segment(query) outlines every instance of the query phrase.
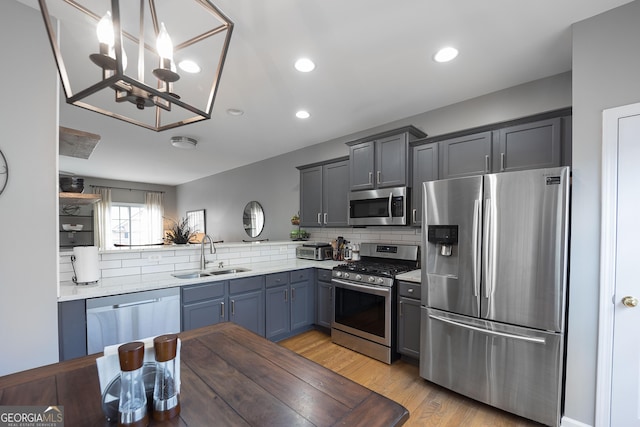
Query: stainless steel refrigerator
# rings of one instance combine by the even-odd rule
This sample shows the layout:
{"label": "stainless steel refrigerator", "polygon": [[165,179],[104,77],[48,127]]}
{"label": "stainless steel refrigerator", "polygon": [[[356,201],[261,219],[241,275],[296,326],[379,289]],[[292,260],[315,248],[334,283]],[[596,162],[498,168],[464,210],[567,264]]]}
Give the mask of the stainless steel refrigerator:
{"label": "stainless steel refrigerator", "polygon": [[570,170],[566,167],[475,176],[423,183],[422,277],[420,374],[423,378],[485,403],[548,425],[560,425],[567,287],[569,192]]}

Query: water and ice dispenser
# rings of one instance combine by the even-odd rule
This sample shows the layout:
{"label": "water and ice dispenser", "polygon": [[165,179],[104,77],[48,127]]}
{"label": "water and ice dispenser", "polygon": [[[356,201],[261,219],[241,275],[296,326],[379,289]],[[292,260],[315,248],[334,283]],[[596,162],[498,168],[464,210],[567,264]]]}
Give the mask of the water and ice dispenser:
{"label": "water and ice dispenser", "polygon": [[439,247],[440,256],[452,256],[454,245],[458,244],[458,225],[429,225],[428,230],[427,241]]}

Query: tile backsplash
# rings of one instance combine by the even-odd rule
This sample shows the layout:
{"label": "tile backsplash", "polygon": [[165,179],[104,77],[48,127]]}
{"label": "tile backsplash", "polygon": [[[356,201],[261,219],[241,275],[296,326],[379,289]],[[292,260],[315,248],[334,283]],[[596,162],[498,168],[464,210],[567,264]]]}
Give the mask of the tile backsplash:
{"label": "tile backsplash", "polygon": [[[186,245],[184,246],[169,246],[136,250],[127,248],[99,253],[100,278],[105,278],[199,269],[201,249],[199,245]],[[215,254],[205,253],[205,258],[208,262],[207,268],[217,268],[221,261],[225,267],[252,263],[295,259],[295,248],[304,242],[279,241],[275,242],[217,244]],[[397,227],[368,227],[366,228],[307,228],[311,241],[328,242],[340,236],[352,243],[375,242],[398,244],[420,244],[421,228]],[[72,251],[60,252],[60,282],[71,281],[74,275],[71,259]]]}

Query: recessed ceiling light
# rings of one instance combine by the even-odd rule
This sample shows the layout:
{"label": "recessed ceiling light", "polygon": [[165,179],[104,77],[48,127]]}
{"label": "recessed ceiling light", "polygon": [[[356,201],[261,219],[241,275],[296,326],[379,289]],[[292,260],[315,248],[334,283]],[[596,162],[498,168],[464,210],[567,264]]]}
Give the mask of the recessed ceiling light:
{"label": "recessed ceiling light", "polygon": [[198,73],[202,70],[201,69],[198,64],[191,60],[183,60],[178,64],[181,69],[186,72],[191,73]]}
{"label": "recessed ceiling light", "polygon": [[244,114],[244,111],[240,109],[230,108],[226,110],[229,115],[236,116],[240,116]]}
{"label": "recessed ceiling light", "polygon": [[170,138],[171,145],[177,148],[186,149],[188,150],[195,149],[198,141],[193,138],[182,136],[175,136]]}
{"label": "recessed ceiling light", "polygon": [[440,49],[434,56],[434,60],[437,62],[447,62],[453,60],[458,54],[458,50],[452,47],[447,47]]}
{"label": "recessed ceiling light", "polygon": [[297,117],[301,119],[305,119],[310,117],[310,113],[304,110],[299,110],[301,111],[296,112],[296,117]]}
{"label": "recessed ceiling light", "polygon": [[303,72],[308,72],[312,71],[315,67],[315,64],[310,59],[306,58],[299,58],[295,63],[295,67],[298,71]]}

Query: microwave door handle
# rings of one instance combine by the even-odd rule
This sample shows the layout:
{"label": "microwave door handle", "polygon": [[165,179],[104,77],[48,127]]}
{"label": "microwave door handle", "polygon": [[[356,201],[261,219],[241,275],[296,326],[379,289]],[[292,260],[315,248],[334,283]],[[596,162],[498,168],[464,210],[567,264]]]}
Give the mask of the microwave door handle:
{"label": "microwave door handle", "polygon": [[393,215],[392,210],[392,202],[393,194],[394,193],[390,192],[388,202],[388,217],[391,219]]}

